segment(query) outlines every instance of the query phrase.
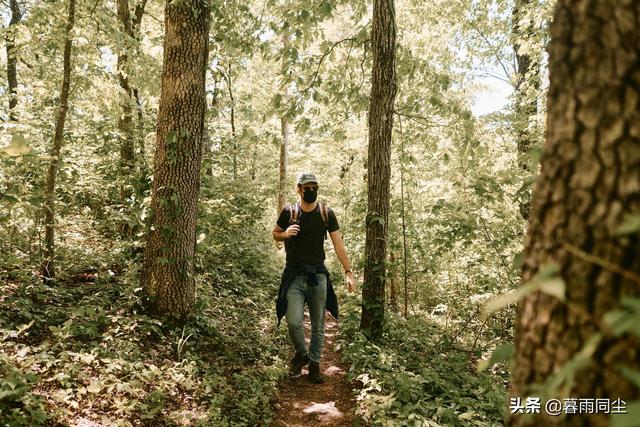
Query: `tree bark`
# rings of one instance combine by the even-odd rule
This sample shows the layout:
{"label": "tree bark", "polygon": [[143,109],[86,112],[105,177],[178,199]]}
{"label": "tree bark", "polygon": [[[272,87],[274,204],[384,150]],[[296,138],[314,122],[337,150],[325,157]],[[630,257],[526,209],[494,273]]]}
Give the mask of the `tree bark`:
{"label": "tree bark", "polygon": [[[137,138],[139,146],[139,160],[138,164],[140,167],[140,182],[144,182],[145,184],[136,188],[140,196],[145,192],[149,166],[146,159],[145,140],[145,124],[143,103],[137,87],[132,86],[132,92],[135,102],[137,113]],[[134,37],[136,41],[136,47],[140,48],[141,32],[141,26],[146,4],[148,0],[141,0],[136,6],[134,12],[132,31]]]}
{"label": "tree bark", "polygon": [[369,129],[368,166],[367,170],[368,202],[366,223],[365,262],[362,311],[360,328],[370,339],[378,339],[382,334],[384,319],[386,238],[388,230],[391,142],[393,123],[393,109],[396,92],[395,54],[396,46],[396,30],[394,0],[374,0],[372,28],[373,63],[372,74],[372,83],[368,122]]}
{"label": "tree bark", "polygon": [[[404,145],[404,141],[401,133],[400,175],[401,191],[401,214],[402,228],[403,250],[403,272],[404,306],[403,314],[406,319],[408,315],[408,275],[407,264],[408,256],[407,241],[406,218],[405,201],[404,178],[404,158],[405,154]],[[401,125],[399,129],[402,129]]]}
{"label": "tree bark", "polygon": [[[118,55],[117,62],[117,70],[118,80],[121,88],[124,93],[121,103],[121,107],[122,111],[118,121],[118,128],[121,140],[120,147],[120,172],[121,176],[120,189],[120,200],[123,205],[132,196],[131,183],[131,178],[134,170],[135,152],[135,141],[133,125],[132,91],[129,82],[127,66],[129,54],[130,40],[128,40],[124,47],[124,51]],[[123,34],[130,38],[133,36],[131,18],[128,0],[117,0],[117,13]]]}
{"label": "tree bark", "polygon": [[226,82],[228,91],[230,98],[230,116],[231,134],[231,138],[233,178],[234,181],[237,180],[238,158],[238,148],[236,134],[235,111],[235,99],[233,94],[232,79],[232,73],[231,63],[229,63],[227,73],[221,73]]}
{"label": "tree bark", "polygon": [[17,77],[17,54],[15,44],[15,25],[21,21],[22,15],[17,0],[10,0],[11,17],[8,29],[5,36],[6,44],[7,66],[7,75],[9,102],[9,121],[17,121],[17,115],[15,110],[17,106],[17,88],[18,84]]}
{"label": "tree bark", "polygon": [[[390,285],[389,288],[389,304],[392,309],[395,313],[399,312],[398,302],[397,295],[398,297],[396,279],[396,274],[394,273],[390,275],[389,280]],[[394,264],[396,260],[395,254],[392,250],[389,257],[390,264]]]}
{"label": "tree bark", "polygon": [[151,308],[156,312],[185,314],[191,310],[195,300],[194,259],[196,240],[195,235],[203,139],[204,117],[206,108],[205,83],[208,55],[209,10],[207,0],[192,0],[178,3],[167,1],[165,9],[165,33],[161,96],[159,108],[151,208],[152,212],[151,227],[145,248],[142,285],[150,299]]}
{"label": "tree bark", "polygon": [[278,199],[277,204],[277,214],[279,215],[284,208],[286,203],[286,190],[287,162],[289,139],[289,125],[287,116],[281,116],[281,128],[282,138],[280,146],[279,167]]}
{"label": "tree bark", "polygon": [[[289,140],[289,123],[285,113],[280,119],[281,123],[281,132],[282,138],[280,146],[279,169],[278,194],[277,205],[277,216],[284,209],[286,202],[286,188],[287,166],[287,156]],[[287,62],[286,55],[283,54],[282,61],[282,68],[283,78],[286,82],[286,75],[289,71],[286,67]],[[287,51],[289,44],[289,36],[285,33],[283,36],[283,52]],[[283,84],[282,93],[282,100],[286,99],[286,86]]]}
{"label": "tree bark", "polygon": [[[209,122],[207,117],[213,116],[213,117],[217,123],[219,121],[220,111],[220,95],[221,91],[220,88],[221,78],[224,78],[221,72],[211,68],[212,82],[212,87],[213,85],[211,104],[207,111],[205,122]],[[207,177],[213,177],[215,174],[215,169],[213,161],[214,153],[214,148],[211,142],[208,126],[205,124],[204,129],[203,144],[205,156],[204,161],[207,166],[206,167],[205,173]]]}
{"label": "tree bark", "polygon": [[[528,174],[533,175],[537,172],[537,167],[531,160],[531,150],[536,144],[536,136],[530,125],[531,120],[537,113],[537,99],[527,94],[527,89],[532,88],[537,91],[540,87],[539,64],[539,58],[532,58],[530,54],[523,51],[523,41],[528,41],[534,33],[534,26],[532,22],[523,28],[520,24],[520,20],[524,18],[532,0],[516,0],[512,14],[512,27],[513,47],[516,55],[517,73],[517,78],[515,86],[515,114],[513,125],[516,136],[518,156],[518,166]],[[524,219],[528,219],[531,208],[531,200],[521,201],[519,206],[521,215]]]}
{"label": "tree bark", "polygon": [[[640,212],[640,111],[639,107],[640,57],[640,3],[631,1],[593,0],[578,2],[560,0],[557,6],[551,29],[551,41],[549,46],[550,76],[546,144],[542,160],[542,173],[534,192],[533,208],[525,245],[522,282],[529,282],[546,264],[555,263],[566,286],[566,302],[538,292],[526,296],[518,308],[515,366],[512,375],[512,396],[524,398],[536,393],[532,385],[546,382],[581,351],[589,339],[602,333],[586,366],[578,370],[566,389],[568,395],[556,397],[623,399],[628,402],[638,397],[638,389],[622,374],[621,367],[640,370],[640,339],[627,333],[618,336],[612,333],[603,320],[604,314],[619,307],[622,298],[640,296],[640,253],[638,247],[638,233],[621,237],[617,232],[625,217]],[[525,425],[528,420],[537,425],[604,426],[609,424],[608,414],[581,414],[569,417],[554,417],[539,415],[531,421],[519,414],[511,415],[506,423],[512,426]]]}
{"label": "tree bark", "polygon": [[[146,0],[141,1],[136,7],[132,17],[129,0],[117,0],[116,4],[118,17],[121,27],[121,32],[126,36],[127,41],[124,45],[124,51],[117,56],[117,75],[120,86],[124,95],[121,102],[122,112],[118,120],[118,128],[121,140],[120,145],[120,200],[122,204],[126,203],[133,193],[132,179],[135,169],[135,160],[136,134],[133,121],[133,109],[134,101],[138,114],[138,120],[140,125],[142,111],[139,105],[139,97],[137,89],[131,86],[129,80],[129,56],[132,50],[132,42],[139,40],[139,30],[144,11]],[[126,225],[122,231],[126,231]]]}
{"label": "tree bark", "polygon": [[[146,158],[144,122],[144,113],[142,101],[140,97],[138,89],[134,87],[133,90],[133,95],[135,100],[137,112],[137,126],[136,126],[138,145],[139,143],[138,152],[141,179],[146,180],[149,170],[149,166]],[[142,188],[136,188],[141,195],[143,192]]]}
{"label": "tree bark", "polygon": [[69,90],[70,92],[71,68],[72,32],[75,21],[75,14],[76,4],[75,0],[69,0],[68,13],[68,18],[65,30],[65,38],[63,54],[63,80],[60,95],[60,102],[56,119],[54,135],[50,152],[51,159],[47,174],[45,186],[45,198],[43,212],[44,216],[45,230],[44,257],[42,267],[42,274],[44,279],[53,279],[55,275],[54,263],[55,249],[54,241],[55,237],[55,190],[56,178],[60,157],[60,153],[63,141],[63,135],[68,106]]}

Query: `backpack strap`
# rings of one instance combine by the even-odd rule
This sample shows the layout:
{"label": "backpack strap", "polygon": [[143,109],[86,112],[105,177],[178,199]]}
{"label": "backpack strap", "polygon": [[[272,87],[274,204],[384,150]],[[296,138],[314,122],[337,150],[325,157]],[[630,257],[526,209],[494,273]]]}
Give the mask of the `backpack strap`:
{"label": "backpack strap", "polygon": [[326,240],[327,238],[329,221],[328,220],[328,207],[323,203],[318,203],[319,209],[320,214],[323,222],[324,228],[324,239]]}
{"label": "backpack strap", "polygon": [[328,228],[328,207],[323,203],[319,203],[319,208],[320,212],[325,228]]}
{"label": "backpack strap", "polygon": [[299,206],[297,203],[294,205],[290,204],[288,207],[289,211],[289,225],[296,224],[298,223],[299,215]]}

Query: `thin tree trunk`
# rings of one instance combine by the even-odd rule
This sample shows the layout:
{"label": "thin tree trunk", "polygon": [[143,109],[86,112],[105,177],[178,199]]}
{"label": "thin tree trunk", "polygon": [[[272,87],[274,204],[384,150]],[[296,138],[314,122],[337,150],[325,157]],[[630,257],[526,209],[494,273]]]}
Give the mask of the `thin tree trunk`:
{"label": "thin tree trunk", "polygon": [[407,263],[408,252],[407,247],[406,224],[405,199],[404,192],[404,141],[401,135],[400,173],[401,177],[401,214],[402,226],[403,248],[403,273],[404,295],[404,317],[407,318],[408,312],[408,287],[407,282],[408,280]]}
{"label": "thin tree trunk", "polygon": [[232,81],[231,72],[231,64],[229,64],[227,74],[222,74],[227,83],[228,91],[230,98],[231,109],[230,118],[231,131],[232,143],[232,152],[233,176],[234,182],[237,178],[237,172],[238,164],[237,151],[238,151],[236,134],[235,113],[235,99],[233,93]]}
{"label": "thin tree trunk", "polygon": [[[390,282],[389,291],[389,304],[392,309],[397,314],[399,311],[397,296],[396,275],[395,273],[390,275],[389,282]],[[395,264],[396,259],[394,251],[390,252],[389,260],[392,265]]]}
{"label": "thin tree trunk", "polygon": [[[289,123],[285,113],[280,119],[281,123],[281,134],[282,138],[280,146],[279,171],[278,191],[277,210],[277,216],[284,209],[286,201],[286,188],[287,166],[287,156],[289,140]],[[283,36],[283,51],[286,51],[289,45],[289,36],[285,33]],[[285,77],[287,72],[285,55],[283,55],[282,61],[283,77],[286,81]],[[281,98],[285,100],[286,92],[286,88],[284,84],[282,89],[283,93]]]}
{"label": "thin tree trunk", "polygon": [[[546,144],[542,160],[542,174],[535,188],[522,269],[522,283],[530,282],[545,265],[555,264],[565,284],[565,302],[539,291],[528,295],[518,307],[515,366],[512,375],[512,397],[524,401],[527,396],[540,396],[533,385],[546,383],[581,352],[589,361],[575,371],[572,381],[566,382],[562,397],[557,390],[550,397],[622,399],[628,403],[638,398],[639,390],[623,371],[640,371],[640,340],[631,333],[613,333],[604,318],[607,313],[620,308],[624,299],[640,297],[640,258],[638,230],[622,237],[618,232],[626,217],[640,213],[640,133],[639,82],[640,3],[611,0],[593,0],[576,3],[570,0],[560,0],[557,6],[551,29],[549,52],[550,74]],[[544,415],[544,406],[539,416],[511,415],[506,423],[511,426],[536,425],[591,426],[608,426],[610,419],[608,414],[583,411],[577,415],[555,417]]]}
{"label": "thin tree trunk", "polygon": [[256,181],[256,174],[258,155],[258,144],[253,143],[252,159],[251,174],[251,179],[252,181]]}
{"label": "thin tree trunk", "polygon": [[6,44],[7,66],[7,75],[9,102],[9,121],[17,121],[17,115],[15,110],[17,106],[17,88],[18,84],[17,77],[17,54],[15,44],[15,25],[21,21],[22,16],[19,5],[17,0],[10,0],[11,17],[8,29],[5,36]]}
{"label": "thin tree trunk", "polygon": [[133,93],[136,105],[137,115],[137,135],[136,139],[138,140],[138,156],[140,160],[139,162],[141,175],[144,177],[148,171],[148,165],[146,157],[144,126],[144,114],[142,102],[141,98],[140,98],[138,89],[134,87],[133,89]]}
{"label": "thin tree trunk", "polygon": [[360,328],[370,338],[377,339],[381,336],[384,322],[385,274],[386,240],[388,230],[391,142],[393,123],[393,109],[396,90],[395,56],[396,44],[396,32],[394,0],[374,0],[373,10],[372,35],[373,58],[372,79],[369,113],[369,138],[367,180],[368,190],[368,204],[366,224],[365,259],[362,312]]}
{"label": "thin tree trunk", "polygon": [[141,33],[140,31],[142,19],[143,19],[146,4],[148,0],[141,0],[136,6],[134,12],[132,31],[133,36],[138,42],[140,41]]}
{"label": "thin tree trunk", "polygon": [[[209,177],[214,177],[213,154],[213,147],[212,145],[207,124],[205,121],[203,142],[205,157],[204,162],[206,166],[205,174]],[[219,86],[220,84],[219,73],[212,69],[211,70],[213,87],[211,105],[208,110],[217,122],[219,117]]]}
{"label": "thin tree trunk", "polygon": [[[137,114],[137,138],[139,149],[138,161],[139,169],[140,183],[145,183],[145,185],[139,186],[136,189],[141,196],[146,189],[146,185],[149,168],[146,157],[145,142],[145,125],[143,104],[137,87],[131,86],[132,92],[135,102]],[[141,37],[141,26],[146,4],[148,0],[142,0],[135,6],[132,29],[132,36],[136,41],[136,52],[139,53]]]}
{"label": "thin tree trunk", "polygon": [[72,32],[75,21],[75,12],[76,4],[75,0],[69,0],[68,13],[68,18],[65,30],[65,38],[63,56],[63,80],[60,95],[60,102],[55,125],[55,130],[50,153],[51,157],[46,179],[44,208],[45,230],[44,258],[42,268],[42,274],[45,279],[53,279],[55,276],[54,264],[55,248],[55,188],[57,171],[60,160],[60,154],[63,141],[63,135],[68,106],[69,90],[70,92],[71,68]]}
{"label": "thin tree trunk", "polygon": [[281,128],[282,138],[280,146],[279,174],[278,195],[278,204],[277,208],[278,216],[284,208],[286,203],[286,192],[287,162],[289,139],[289,124],[286,116],[281,116]]}
{"label": "thin tree trunk", "polygon": [[[512,27],[513,47],[516,55],[517,71],[517,78],[515,88],[515,115],[513,124],[516,135],[518,156],[518,166],[530,175],[534,175],[537,171],[537,165],[534,165],[531,159],[531,151],[536,143],[535,131],[531,128],[530,123],[537,113],[537,102],[536,98],[527,93],[529,88],[538,90],[540,86],[539,61],[524,51],[523,46],[527,43],[534,33],[534,26],[533,21],[523,28],[519,24],[530,7],[531,0],[516,0],[512,14]],[[521,202],[519,207],[521,215],[524,219],[528,219],[531,207],[531,200],[526,200]]]}
{"label": "thin tree trunk", "polygon": [[[134,169],[135,155],[135,140],[133,123],[132,92],[129,82],[127,69],[128,53],[122,53],[118,55],[117,64],[117,71],[119,84],[124,94],[121,101],[121,114],[118,120],[118,129],[120,133],[120,201],[124,204],[128,198],[132,196],[131,180]],[[128,4],[128,0],[118,0],[118,14],[122,25],[125,25],[126,34],[130,33],[130,20]]]}
{"label": "thin tree trunk", "polygon": [[[124,205],[133,193],[133,179],[135,168],[136,135],[133,122],[133,106],[135,101],[138,118],[138,127],[143,119],[141,109],[139,105],[139,95],[137,89],[132,87],[129,80],[129,58],[133,48],[132,43],[139,40],[139,30],[144,11],[146,0],[144,0],[137,5],[132,18],[129,0],[117,0],[117,14],[121,27],[122,33],[128,38],[124,46],[124,51],[117,56],[117,73],[120,86],[124,94],[121,104],[122,112],[118,120],[118,129],[121,137],[120,150],[120,200]],[[121,226],[123,232],[127,231],[126,225]]]}
{"label": "thin tree trunk", "polygon": [[209,9],[207,0],[194,0],[177,3],[167,0],[165,11],[165,33],[161,96],[159,107],[151,208],[153,213],[145,250],[142,283],[153,310],[162,313],[170,312],[184,314],[191,310],[195,300],[194,259],[196,243],[196,225],[203,137],[204,119],[206,107],[205,86],[208,52]]}

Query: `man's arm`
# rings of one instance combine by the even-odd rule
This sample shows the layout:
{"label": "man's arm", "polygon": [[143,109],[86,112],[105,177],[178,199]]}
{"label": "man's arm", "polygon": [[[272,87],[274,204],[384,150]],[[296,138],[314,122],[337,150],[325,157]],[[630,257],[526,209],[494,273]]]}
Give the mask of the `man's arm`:
{"label": "man's arm", "polygon": [[347,284],[349,292],[353,292],[355,289],[355,280],[348,257],[346,250],[343,243],[340,231],[338,230],[329,233],[337,256],[345,271],[346,276],[347,280]]}
{"label": "man's arm", "polygon": [[299,225],[295,224],[290,226],[284,231],[280,226],[276,225],[272,231],[273,238],[277,241],[284,241],[288,239],[293,236],[297,235],[299,231]]}

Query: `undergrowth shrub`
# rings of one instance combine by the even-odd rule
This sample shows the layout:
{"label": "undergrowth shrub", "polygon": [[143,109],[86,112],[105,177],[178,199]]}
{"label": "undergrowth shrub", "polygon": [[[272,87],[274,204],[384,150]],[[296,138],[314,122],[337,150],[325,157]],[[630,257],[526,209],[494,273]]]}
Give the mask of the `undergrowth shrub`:
{"label": "undergrowth shrub", "polygon": [[358,311],[350,307],[341,324],[339,343],[343,356],[351,365],[350,378],[359,380],[362,386],[357,397],[357,411],[366,423],[377,426],[433,425],[464,426],[472,425],[476,426],[501,425],[504,417],[505,391],[500,381],[484,373],[477,373],[466,352],[453,349],[440,339],[441,332],[437,326],[418,316],[405,320],[389,313],[387,327],[380,342],[369,342],[358,330],[359,321]]}
{"label": "undergrowth shrub", "polygon": [[131,241],[124,240],[109,241],[109,247],[89,241],[96,233],[89,218],[64,225],[77,228],[64,230],[75,247],[60,246],[59,278],[53,286],[45,286],[29,266],[23,265],[10,276],[6,270],[0,272],[5,279],[0,294],[0,372],[0,418],[12,425],[70,424],[82,421],[124,425],[174,425],[229,426],[268,425],[272,417],[271,404],[278,382],[286,371],[286,332],[284,328],[275,329],[274,301],[279,283],[280,262],[275,259],[271,237],[262,224],[263,210],[257,197],[229,197],[223,188],[210,189],[200,211],[196,265],[196,304],[191,314],[184,318],[151,315],[143,310],[143,293],[139,285],[139,259],[132,258]]}

